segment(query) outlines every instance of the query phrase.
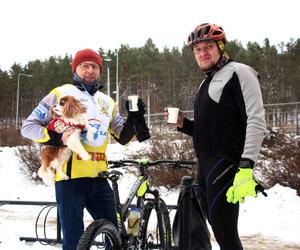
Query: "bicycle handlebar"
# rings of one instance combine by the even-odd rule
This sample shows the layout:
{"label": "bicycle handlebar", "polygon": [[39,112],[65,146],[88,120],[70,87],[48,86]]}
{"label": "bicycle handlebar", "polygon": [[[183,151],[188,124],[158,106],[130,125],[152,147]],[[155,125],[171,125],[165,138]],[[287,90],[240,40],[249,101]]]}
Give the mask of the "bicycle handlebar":
{"label": "bicycle handlebar", "polygon": [[113,165],[109,167],[112,168],[117,168],[127,166],[133,166],[131,165],[139,166],[143,166],[147,167],[162,164],[172,165],[175,168],[191,168],[187,166],[191,166],[196,165],[196,162],[194,161],[180,160],[175,160],[161,159],[163,160],[158,160],[150,162],[151,161],[145,160],[147,161],[137,160],[126,160],[112,161],[108,161],[108,164]]}

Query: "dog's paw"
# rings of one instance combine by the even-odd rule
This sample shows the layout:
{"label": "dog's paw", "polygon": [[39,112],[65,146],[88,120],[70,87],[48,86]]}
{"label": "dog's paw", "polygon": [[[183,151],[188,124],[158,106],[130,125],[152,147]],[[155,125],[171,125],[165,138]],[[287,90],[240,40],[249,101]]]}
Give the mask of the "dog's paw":
{"label": "dog's paw", "polygon": [[70,178],[68,176],[63,173],[61,174],[60,174],[62,179],[64,180],[68,180]]}
{"label": "dog's paw", "polygon": [[91,158],[90,154],[86,152],[79,154],[80,158],[83,160],[90,160]]}
{"label": "dog's paw", "polygon": [[37,175],[41,178],[43,178],[44,174],[45,176],[45,172],[43,172],[40,168],[37,173]]}
{"label": "dog's paw", "polygon": [[46,175],[50,178],[54,180],[55,178],[55,170],[54,172],[53,168],[47,168],[47,172]]}
{"label": "dog's paw", "polygon": [[51,177],[48,175],[44,175],[42,178],[43,182],[48,186],[53,186],[55,183],[55,179]]}

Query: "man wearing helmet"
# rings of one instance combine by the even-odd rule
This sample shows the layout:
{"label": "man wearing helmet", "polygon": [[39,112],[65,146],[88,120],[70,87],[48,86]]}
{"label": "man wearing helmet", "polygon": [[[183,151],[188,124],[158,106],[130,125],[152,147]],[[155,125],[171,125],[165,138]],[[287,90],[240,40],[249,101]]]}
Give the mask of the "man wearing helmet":
{"label": "man wearing helmet", "polygon": [[200,85],[194,100],[194,120],[189,120],[180,112],[177,125],[179,131],[192,136],[194,147],[198,160],[198,181],[206,207],[207,217],[221,250],[238,250],[243,249],[238,233],[237,226],[239,207],[239,202],[243,203],[245,196],[256,196],[257,192],[261,187],[253,175],[253,167],[258,157],[265,130],[264,110],[260,88],[259,76],[250,66],[232,61],[224,50],[226,39],[224,31],[219,25],[206,23],[197,26],[188,38],[188,46],[193,50],[198,66],[206,73],[206,77]]}

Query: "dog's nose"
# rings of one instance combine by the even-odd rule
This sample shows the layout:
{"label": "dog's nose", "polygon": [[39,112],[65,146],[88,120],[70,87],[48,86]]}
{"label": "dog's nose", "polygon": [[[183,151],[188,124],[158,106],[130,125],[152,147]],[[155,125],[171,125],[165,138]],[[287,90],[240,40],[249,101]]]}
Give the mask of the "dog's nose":
{"label": "dog's nose", "polygon": [[57,104],[54,104],[53,108],[56,108]]}

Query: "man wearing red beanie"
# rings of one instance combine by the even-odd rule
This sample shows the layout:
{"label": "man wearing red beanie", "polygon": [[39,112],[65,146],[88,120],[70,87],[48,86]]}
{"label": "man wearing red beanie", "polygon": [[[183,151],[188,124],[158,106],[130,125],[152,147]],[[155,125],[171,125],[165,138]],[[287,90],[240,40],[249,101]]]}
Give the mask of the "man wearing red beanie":
{"label": "man wearing red beanie", "polygon": [[100,68],[100,72],[102,72],[103,68],[103,63],[101,58],[98,53],[90,49],[83,49],[85,50],[81,50],[76,53],[74,58],[72,62],[72,72],[74,73],[78,64],[79,64],[85,61],[92,61],[98,64]]}
{"label": "man wearing red beanie", "polygon": [[[135,112],[128,112],[128,116],[126,122],[121,117],[113,99],[104,93],[99,91],[102,87],[99,82],[99,78],[103,70],[103,65],[102,60],[98,53],[90,49],[84,49],[77,52],[72,62],[73,82],[53,89],[39,104],[33,111],[23,124],[21,131],[23,136],[45,145],[50,145],[56,147],[64,146],[66,141],[72,130],[68,130],[62,134],[47,130],[47,126],[52,119],[50,110],[61,96],[72,95],[87,107],[87,112],[89,123],[95,130],[93,142],[88,141],[86,137],[86,133],[82,132],[82,143],[86,150],[91,155],[91,160],[83,160],[74,153],[72,155],[69,161],[64,163],[63,171],[70,178],[64,181],[57,173],[55,185],[57,205],[63,234],[63,250],[75,250],[79,240],[84,230],[83,213],[85,207],[94,220],[104,218],[109,220],[117,226],[116,212],[113,192],[106,178],[99,178],[99,173],[107,170],[106,150],[108,142],[108,134],[110,133],[113,138],[123,145],[127,143],[136,135],[140,142],[150,138],[149,131],[144,120],[145,106],[140,97],[138,105],[139,110]],[[142,131],[141,135],[135,131]]]}

